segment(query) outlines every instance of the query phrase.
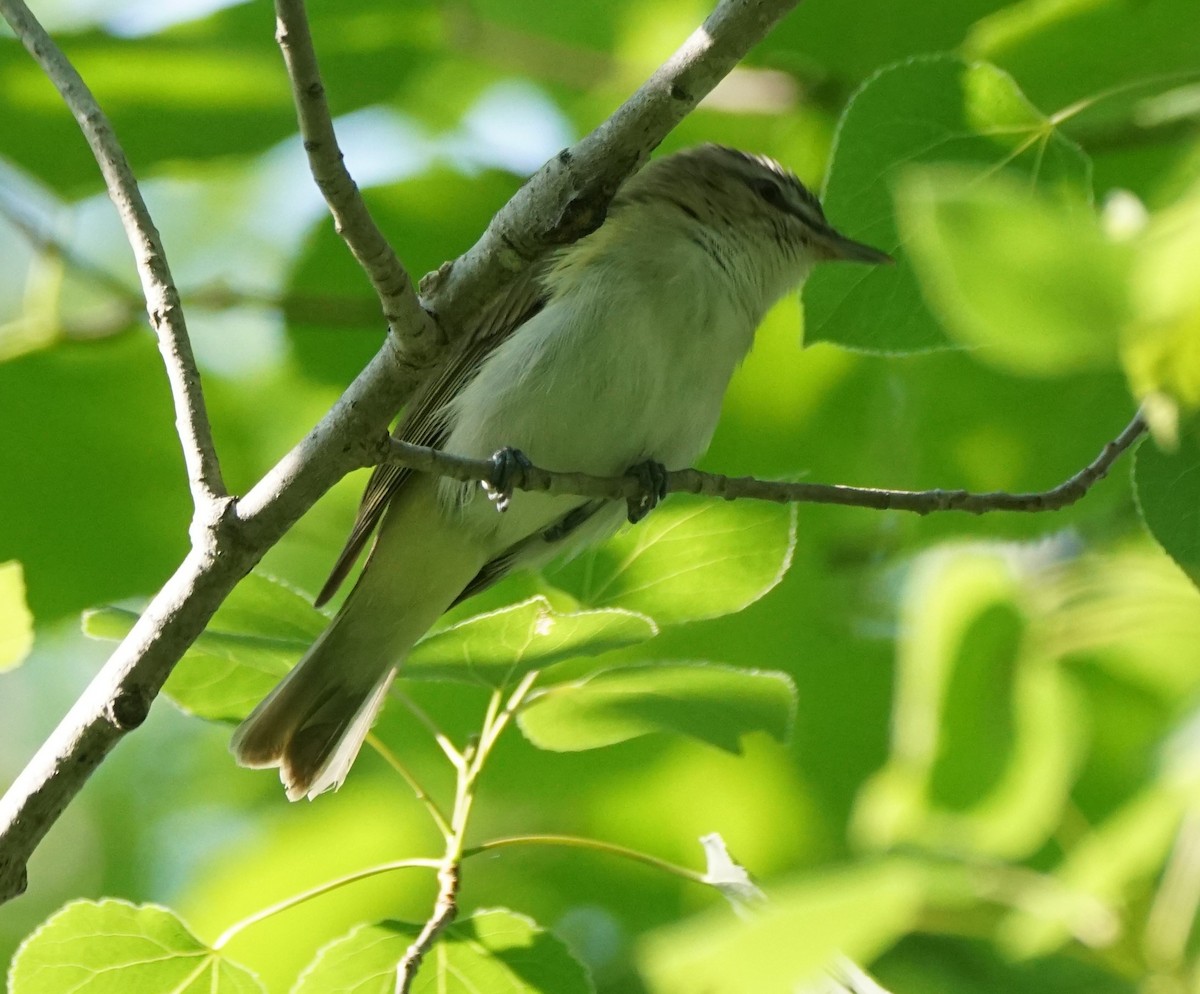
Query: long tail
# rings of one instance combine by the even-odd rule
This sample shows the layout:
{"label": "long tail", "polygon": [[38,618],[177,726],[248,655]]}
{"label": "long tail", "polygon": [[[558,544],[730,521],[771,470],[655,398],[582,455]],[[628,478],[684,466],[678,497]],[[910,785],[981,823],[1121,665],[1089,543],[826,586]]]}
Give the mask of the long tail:
{"label": "long tail", "polygon": [[240,765],[256,768],[278,767],[289,799],[310,798],[342,784],[384,702],[397,669],[413,645],[446,610],[482,565],[485,556],[479,545],[440,517],[431,500],[414,499],[389,509],[367,566],[334,620],[293,669],[238,727],[230,745]]}
{"label": "long tail", "polygon": [[256,768],[278,767],[289,799],[310,798],[341,785],[385,699],[399,660],[356,637],[351,601],[290,672],[238,727],[230,745],[240,765]]}

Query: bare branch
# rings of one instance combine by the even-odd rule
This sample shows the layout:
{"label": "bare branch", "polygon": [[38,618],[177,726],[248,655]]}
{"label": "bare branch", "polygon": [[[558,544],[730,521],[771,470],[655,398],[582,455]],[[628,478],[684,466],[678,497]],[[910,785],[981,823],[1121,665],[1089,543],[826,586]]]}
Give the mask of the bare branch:
{"label": "bare branch", "polygon": [[[147,608],[142,618],[0,801],[0,904],[25,890],[27,857],[122,736],[140,723],[169,673],[238,581],[324,492],[351,469],[378,463],[387,453],[387,425],[420,378],[395,334],[391,336],[326,417],[238,502],[207,550],[190,554]],[[605,126],[547,167],[555,182],[534,181],[521,191],[461,266],[435,289],[437,302],[447,315],[469,315],[527,263],[505,246],[504,238],[515,238],[524,251],[533,252],[564,238],[572,226],[558,221],[580,213],[579,189],[570,176],[599,177],[588,189],[611,191],[713,84],[739,60],[798,0],[722,0],[701,36],[696,36],[619,112],[620,126]],[[0,0],[0,12],[12,20],[19,36],[32,38],[35,52],[48,50],[45,34],[19,0]],[[161,307],[173,321],[179,308]],[[442,328],[457,333],[462,321]]]}
{"label": "bare branch", "polygon": [[181,439],[197,520],[210,527],[224,510],[227,498],[179,296],[170,271],[160,237],[139,190],[135,176],[107,118],[75,69],[21,0],[0,0],[0,13],[56,87],[78,123],[96,159],[135,256],[149,317],[158,339],[174,400],[177,433]]}
{"label": "bare branch", "polygon": [[[750,477],[732,478],[691,469],[668,472],[666,490],[727,499],[750,499],[784,503],[819,503],[913,512],[922,515],[939,511],[961,511],[976,514],[998,511],[1039,512],[1059,510],[1076,502],[1108,472],[1115,460],[1148,429],[1140,413],[1091,463],[1065,481],[1049,490],[1029,493],[978,493],[961,490],[908,491],[801,482],[765,481]],[[633,476],[599,477],[581,473],[548,471],[535,466],[513,466],[510,481],[514,489],[593,498],[627,499],[639,497],[643,485]],[[493,461],[468,458],[392,439],[387,461],[463,481],[489,480],[496,470]]]}
{"label": "bare branch", "polygon": [[378,297],[388,326],[398,337],[402,361],[417,369],[426,367],[445,343],[439,329],[418,303],[411,280],[392,247],[373,220],[357,186],[346,167],[335,134],[317,62],[303,0],[276,0],[277,38],[292,86],[297,116],[312,175],[327,202],[337,230],[370,281]]}

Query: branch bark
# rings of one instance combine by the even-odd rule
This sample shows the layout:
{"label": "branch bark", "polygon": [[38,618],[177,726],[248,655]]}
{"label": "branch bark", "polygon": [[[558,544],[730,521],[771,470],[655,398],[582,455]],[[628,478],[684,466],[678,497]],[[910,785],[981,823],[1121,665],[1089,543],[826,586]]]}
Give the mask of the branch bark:
{"label": "branch bark", "polygon": [[[0,904],[25,890],[27,858],[123,734],[140,724],[170,671],[235,585],[318,497],[350,470],[380,462],[388,453],[387,424],[420,379],[403,321],[326,417],[235,505],[225,500],[179,308],[156,232],[141,201],[110,127],[79,78],[20,0],[0,0],[0,12],[49,74],[64,81],[60,88],[87,135],[95,135],[102,152],[97,155],[113,200],[137,230],[139,267],[152,320],[159,331],[179,404],[179,418],[195,494],[224,509],[200,535],[193,529],[195,547],[155,598],[131,632],[0,801]],[[722,0],[703,27],[598,130],[551,161],[502,210],[478,244],[430,284],[431,302],[444,336],[451,341],[469,324],[469,317],[543,251],[597,227],[614,190],[684,116],[799,0]],[[323,100],[305,100],[301,115],[329,116]],[[319,165],[341,154],[328,144],[316,150]],[[386,279],[387,262],[380,271],[384,291],[395,289]]]}
{"label": "branch bark", "polygon": [[439,329],[419,304],[409,275],[371,216],[358,187],[347,169],[336,137],[321,78],[303,0],[276,0],[276,35],[292,85],[295,108],[311,173],[329,208],[336,229],[366,275],[378,297],[389,328],[397,337],[400,350],[399,359],[418,373],[427,368],[445,342]]}

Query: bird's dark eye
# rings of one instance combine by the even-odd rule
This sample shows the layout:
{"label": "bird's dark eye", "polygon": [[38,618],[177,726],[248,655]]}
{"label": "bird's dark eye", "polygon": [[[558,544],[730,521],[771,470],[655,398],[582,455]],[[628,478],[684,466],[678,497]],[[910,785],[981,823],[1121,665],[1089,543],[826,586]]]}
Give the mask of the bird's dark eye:
{"label": "bird's dark eye", "polygon": [[751,185],[755,192],[766,202],[777,209],[784,210],[788,209],[787,201],[782,190],[778,184],[769,179],[760,179],[754,181]]}

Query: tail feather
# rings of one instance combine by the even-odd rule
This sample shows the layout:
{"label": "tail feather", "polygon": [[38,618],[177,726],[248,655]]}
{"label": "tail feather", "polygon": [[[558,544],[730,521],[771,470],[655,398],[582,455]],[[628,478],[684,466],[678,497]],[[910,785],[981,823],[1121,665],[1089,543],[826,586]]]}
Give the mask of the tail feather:
{"label": "tail feather", "polygon": [[385,700],[392,681],[409,650],[447,608],[486,561],[488,552],[474,536],[437,512],[433,480],[414,483],[402,501],[391,504],[366,567],[332,623],[285,678],[236,730],[230,745],[240,765],[251,767],[278,767],[289,798],[310,797],[341,785]]}
{"label": "tail feather", "polygon": [[396,671],[385,663],[369,672],[351,669],[339,656],[335,625],[319,639],[298,664],[237,729],[230,746],[240,765],[253,768],[278,767],[289,798],[312,797],[341,785],[382,705]]}

